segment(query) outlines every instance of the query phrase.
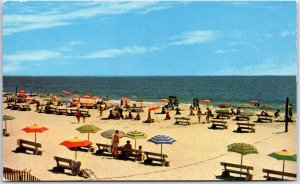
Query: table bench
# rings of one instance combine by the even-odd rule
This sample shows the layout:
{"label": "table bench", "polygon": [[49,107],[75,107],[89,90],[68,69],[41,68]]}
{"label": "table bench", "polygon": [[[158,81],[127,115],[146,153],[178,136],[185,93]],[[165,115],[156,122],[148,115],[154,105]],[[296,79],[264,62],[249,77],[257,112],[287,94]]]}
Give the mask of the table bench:
{"label": "table bench", "polygon": [[11,108],[11,110],[19,110],[20,106],[19,104],[13,104]]}
{"label": "table bench", "polygon": [[230,115],[229,112],[223,113],[225,112],[220,113],[222,112],[218,112],[216,116],[216,119],[225,118],[230,119]]}
{"label": "table bench", "polygon": [[56,115],[63,115],[63,114],[67,115],[68,113],[68,109],[57,109],[56,111]]}
{"label": "table bench", "polygon": [[245,120],[249,121],[250,119],[250,117],[246,115],[236,115],[235,121],[236,120]]}
{"label": "table bench", "polygon": [[[292,178],[297,178],[297,174],[280,171],[278,171],[267,169],[262,169],[263,172],[267,174],[268,175],[264,175],[264,178],[267,178],[268,181],[285,180],[287,179],[283,179],[282,175],[283,176],[284,176]],[[275,175],[277,175],[277,177],[273,176],[270,176],[270,174]]]}
{"label": "table bench", "polygon": [[238,127],[236,131],[239,132],[240,132],[244,129],[248,130],[249,132],[249,129],[252,134],[253,132],[254,134],[255,130],[254,128],[255,124],[245,123],[237,122],[236,125],[237,123]]}
{"label": "table bench", "polygon": [[10,109],[15,105],[13,103],[7,103],[7,107],[5,108]]}
{"label": "table bench", "polygon": [[228,122],[224,121],[212,120],[211,123],[212,121],[211,129],[215,129],[220,128],[218,129],[223,129],[223,130],[228,128],[227,123]]}
{"label": "table bench", "polygon": [[[63,174],[65,169],[71,170],[71,174],[74,176],[76,176],[80,173],[80,169],[81,163],[80,161],[76,161],[71,159],[61,158],[63,157],[54,156],[54,160],[56,161],[57,165],[57,166],[53,168],[53,171],[58,172],[62,172]],[[66,164],[61,164],[64,163]]]}
{"label": "table bench", "polygon": [[88,110],[80,110],[82,117],[84,115],[86,117],[90,117],[92,115],[90,115]]}
{"label": "table bench", "polygon": [[190,122],[190,118],[182,117],[175,117],[175,121],[176,119],[175,124],[181,124],[190,125],[191,123]]}
{"label": "table bench", "polygon": [[20,105],[18,110],[23,111],[30,111],[31,109],[29,105]]}
{"label": "table bench", "polygon": [[263,121],[271,123],[272,122],[272,118],[273,116],[268,115],[270,116],[262,115],[257,115],[258,119],[257,118],[257,122],[265,122]]}
{"label": "table bench", "polygon": [[143,108],[141,107],[125,107],[125,111],[131,110],[129,111],[133,112],[144,112]]}
{"label": "table bench", "polygon": [[[110,148],[111,145],[106,144],[96,143],[96,145],[98,148],[97,152],[96,150],[96,155],[111,155]],[[139,150],[132,149],[132,154],[129,156],[132,157],[134,158],[135,161],[137,157],[137,151]],[[122,149],[122,148],[120,145],[118,148],[118,151],[121,151]]]}
{"label": "table bench", "polygon": [[17,147],[15,151],[16,153],[21,152],[26,153],[27,150],[32,151],[34,155],[42,155],[42,151],[38,150],[38,149],[42,147],[40,143],[37,143],[21,139],[19,139],[18,138],[17,143],[19,147]]}
{"label": "table bench", "polygon": [[155,161],[159,163],[160,163],[161,166],[169,166],[169,161],[168,161],[165,159],[169,157],[168,156],[164,154],[149,152],[145,151],[144,154],[145,156],[146,154],[146,159],[144,160],[144,164],[153,164],[153,161]]}
{"label": "table bench", "polygon": [[[249,171],[255,169],[251,166],[241,165],[229,163],[222,162],[220,163],[223,167],[224,165],[224,171],[222,173],[222,177],[229,177],[230,175],[230,173],[241,174],[239,175],[244,175],[246,176],[245,180],[248,181],[252,180],[253,176]],[[230,169],[228,168],[229,166],[230,168]],[[231,168],[236,168],[234,169]]]}

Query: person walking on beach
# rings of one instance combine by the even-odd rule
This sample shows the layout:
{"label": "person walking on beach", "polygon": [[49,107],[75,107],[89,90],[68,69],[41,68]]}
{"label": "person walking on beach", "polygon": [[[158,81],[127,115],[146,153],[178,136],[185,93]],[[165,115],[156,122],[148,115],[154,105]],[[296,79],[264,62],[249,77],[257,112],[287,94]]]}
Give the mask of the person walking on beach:
{"label": "person walking on beach", "polygon": [[40,102],[38,100],[36,103],[36,111],[39,111],[40,109]]}
{"label": "person walking on beach", "polygon": [[171,118],[169,112],[170,111],[166,111],[166,115],[165,120],[170,120]]}
{"label": "person walking on beach", "polygon": [[87,115],[83,114],[82,115],[83,119],[83,123],[85,123],[85,120]]}
{"label": "person walking on beach", "polygon": [[115,133],[112,138],[112,154],[113,158],[117,158],[118,156],[118,152],[119,138],[119,134],[118,136],[119,131],[117,130],[116,129]]}
{"label": "person walking on beach", "polygon": [[78,123],[80,123],[81,111],[78,109],[77,108],[76,115],[76,116]]}
{"label": "person walking on beach", "polygon": [[201,122],[201,118],[202,112],[201,114],[201,109],[199,108],[197,112],[197,118],[198,116],[199,125]]}
{"label": "person walking on beach", "polygon": [[212,115],[212,114],[211,110],[207,107],[206,116],[206,120],[208,124],[210,122],[210,118]]}
{"label": "person walking on beach", "polygon": [[100,117],[104,116],[103,115],[103,109],[100,103],[99,109],[100,113]]}
{"label": "person walking on beach", "polygon": [[195,114],[193,112],[193,108],[194,108],[192,104],[190,107],[190,112],[189,116],[194,116]]}

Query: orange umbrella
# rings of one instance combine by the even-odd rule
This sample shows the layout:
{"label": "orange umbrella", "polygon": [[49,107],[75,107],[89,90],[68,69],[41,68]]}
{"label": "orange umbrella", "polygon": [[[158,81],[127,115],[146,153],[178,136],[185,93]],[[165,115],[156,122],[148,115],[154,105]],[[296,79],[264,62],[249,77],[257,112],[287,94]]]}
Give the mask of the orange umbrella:
{"label": "orange umbrella", "polygon": [[260,102],[257,100],[250,100],[247,102],[251,103],[255,103],[253,104]]}
{"label": "orange umbrella", "polygon": [[22,130],[26,132],[27,133],[33,133],[34,131],[35,135],[35,143],[36,141],[36,135],[37,131],[39,133],[41,133],[49,129],[47,128],[37,124],[33,124],[33,125],[23,128]]}
{"label": "orange umbrella", "polygon": [[77,157],[77,147],[87,146],[92,144],[93,143],[88,140],[83,140],[77,137],[73,137],[75,138],[69,139],[60,143],[60,145],[66,146],[68,148],[75,148],[75,161]]}
{"label": "orange umbrella", "polygon": [[212,100],[208,99],[203,99],[202,102],[203,103],[207,104],[212,103]]}
{"label": "orange umbrella", "polygon": [[85,99],[90,98],[92,97],[89,95],[85,95],[83,96],[81,97],[83,98],[87,98]]}
{"label": "orange umbrella", "polygon": [[25,90],[19,90],[19,93],[25,93]]}
{"label": "orange umbrella", "polygon": [[162,107],[158,106],[151,106],[153,107],[149,107],[148,111],[149,109],[149,111],[154,110],[156,110]]}
{"label": "orange umbrella", "polygon": [[130,100],[126,97],[123,97],[119,100],[123,101],[127,101]]}
{"label": "orange umbrella", "polygon": [[162,99],[159,101],[167,103],[170,101],[167,99]]}
{"label": "orange umbrella", "polygon": [[98,96],[94,96],[92,97],[94,100],[99,99],[101,98]]}
{"label": "orange umbrella", "polygon": [[81,103],[77,101],[78,102],[72,102],[72,106],[76,106],[81,104]]}
{"label": "orange umbrella", "polygon": [[79,98],[79,95],[78,94],[74,94],[73,96],[72,94],[72,98]]}

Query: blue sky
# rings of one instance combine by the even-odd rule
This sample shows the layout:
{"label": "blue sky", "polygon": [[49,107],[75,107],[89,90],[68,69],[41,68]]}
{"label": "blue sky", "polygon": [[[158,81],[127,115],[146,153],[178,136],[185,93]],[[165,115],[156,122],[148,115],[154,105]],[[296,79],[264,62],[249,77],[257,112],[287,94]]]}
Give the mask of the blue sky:
{"label": "blue sky", "polygon": [[3,75],[36,76],[113,76],[194,75],[198,76],[205,75],[296,75],[296,2],[290,2],[154,2],[149,1],[143,2],[34,2],[5,2],[3,8]]}

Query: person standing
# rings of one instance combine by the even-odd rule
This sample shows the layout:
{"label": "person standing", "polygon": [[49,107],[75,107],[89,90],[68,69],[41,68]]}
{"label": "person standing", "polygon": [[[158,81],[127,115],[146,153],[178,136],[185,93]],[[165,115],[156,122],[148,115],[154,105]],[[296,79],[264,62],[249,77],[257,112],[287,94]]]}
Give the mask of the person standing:
{"label": "person standing", "polygon": [[81,112],[78,108],[76,111],[76,117],[79,124],[80,122]]}
{"label": "person standing", "polygon": [[202,112],[201,114],[201,109],[199,108],[197,112],[197,118],[198,116],[199,125],[201,122],[201,118]]}
{"label": "person standing", "polygon": [[113,158],[117,158],[118,156],[118,152],[119,138],[119,134],[118,136],[119,131],[117,130],[116,129],[115,133],[112,138],[112,154]]}
{"label": "person standing", "polygon": [[210,118],[212,115],[212,114],[211,110],[207,107],[206,116],[206,120],[208,124],[210,122]]}

